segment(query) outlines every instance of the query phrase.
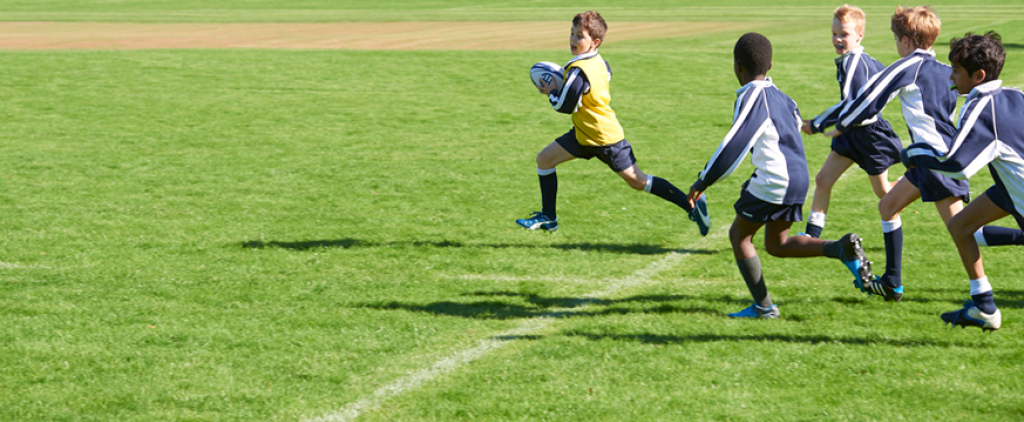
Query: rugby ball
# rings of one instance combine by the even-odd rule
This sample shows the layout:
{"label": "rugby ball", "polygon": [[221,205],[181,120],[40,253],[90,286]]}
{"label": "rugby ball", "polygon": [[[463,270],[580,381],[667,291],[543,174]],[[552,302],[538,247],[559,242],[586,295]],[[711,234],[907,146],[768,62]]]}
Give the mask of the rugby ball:
{"label": "rugby ball", "polygon": [[564,71],[562,67],[554,63],[543,61],[533,65],[530,70],[530,76],[533,83],[538,89],[542,88],[541,80],[548,84],[555,83],[557,90],[560,90],[564,84]]}

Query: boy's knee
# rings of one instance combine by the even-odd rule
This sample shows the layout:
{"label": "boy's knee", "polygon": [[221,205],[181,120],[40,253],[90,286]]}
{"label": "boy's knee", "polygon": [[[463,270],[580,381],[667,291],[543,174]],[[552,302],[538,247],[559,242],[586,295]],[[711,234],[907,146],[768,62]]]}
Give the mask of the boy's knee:
{"label": "boy's knee", "polygon": [[953,238],[958,241],[962,239],[973,238],[975,230],[968,226],[966,218],[964,218],[962,213],[955,215],[947,222],[947,229]]}
{"label": "boy's knee", "polygon": [[632,188],[639,191],[643,191],[645,188],[646,184],[646,180],[630,179],[626,179],[626,181],[629,185]]}
{"label": "boy's knee", "polygon": [[816,186],[823,188],[827,188],[829,191],[834,186],[835,181],[829,179],[829,178],[824,171],[820,171],[815,177]]}

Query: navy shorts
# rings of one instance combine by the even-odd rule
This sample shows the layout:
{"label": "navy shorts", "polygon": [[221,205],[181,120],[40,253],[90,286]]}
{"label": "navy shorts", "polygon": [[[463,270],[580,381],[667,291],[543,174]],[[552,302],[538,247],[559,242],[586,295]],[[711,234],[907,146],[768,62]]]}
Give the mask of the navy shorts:
{"label": "navy shorts", "polygon": [[1016,209],[1012,201],[1012,198],[1003,186],[997,184],[990,187],[985,193],[993,203],[995,203],[999,208],[1013,216],[1017,223],[1020,229],[1024,230],[1024,217]]}
{"label": "navy shorts", "polygon": [[555,140],[557,143],[568,152],[575,157],[588,160],[595,157],[606,164],[615,172],[621,172],[633,166],[636,162],[631,145],[626,139],[610,145],[600,147],[596,146],[582,145],[576,140],[575,127],[573,129]]}
{"label": "navy shorts", "polygon": [[904,175],[913,185],[919,189],[921,196],[923,202],[937,202],[951,196],[962,199],[965,203],[970,201],[970,188],[967,180],[959,180],[953,179],[947,176],[935,173],[930,170],[920,167],[914,167],[906,171]]}
{"label": "navy shorts", "polygon": [[743,185],[740,197],[733,206],[737,215],[747,221],[754,223],[766,223],[774,221],[779,221],[798,222],[802,221],[802,204],[786,205],[773,204],[762,200],[749,193],[746,188],[749,183],[749,181]]}
{"label": "navy shorts", "polygon": [[853,128],[832,140],[831,149],[839,155],[854,161],[869,175],[878,175],[884,172],[894,164],[900,162],[900,153],[902,149],[902,143],[888,122],[883,119],[878,119],[875,123],[865,126]]}

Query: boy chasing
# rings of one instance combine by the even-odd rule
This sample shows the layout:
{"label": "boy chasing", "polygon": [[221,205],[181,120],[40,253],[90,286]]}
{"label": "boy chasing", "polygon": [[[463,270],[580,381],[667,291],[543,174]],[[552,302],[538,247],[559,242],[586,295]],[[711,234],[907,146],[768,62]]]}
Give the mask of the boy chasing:
{"label": "boy chasing", "polygon": [[750,151],[755,169],[753,176],[744,184],[739,199],[735,204],[736,216],[729,233],[735,260],[754,300],[750,307],[729,315],[736,318],[778,318],[779,312],[767,291],[759,258],[751,238],[765,226],[765,246],[768,253],[778,257],[808,257],[825,256],[840,259],[860,281],[870,279],[870,263],[866,260],[857,235],[849,233],[839,241],[823,240],[806,236],[788,236],[790,225],[802,219],[802,206],[807,192],[809,177],[800,131],[801,119],[795,102],[779,90],[766,75],[772,64],[772,47],[768,39],[758,33],[747,33],[740,38],[734,47],[734,71],[741,87],[737,93],[732,127],[689,191],[690,201],[698,200],[706,189],[716,182],[730,175]]}

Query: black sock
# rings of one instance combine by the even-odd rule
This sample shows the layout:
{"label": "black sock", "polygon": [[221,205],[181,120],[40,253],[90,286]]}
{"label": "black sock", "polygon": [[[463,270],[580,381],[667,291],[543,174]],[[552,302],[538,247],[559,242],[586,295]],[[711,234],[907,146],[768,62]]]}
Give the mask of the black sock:
{"label": "black sock", "polygon": [[687,211],[691,211],[692,207],[689,205],[688,194],[687,192],[683,192],[667,181],[658,177],[652,177],[652,182],[650,190],[650,193],[673,203]]}
{"label": "black sock", "polygon": [[553,172],[547,175],[539,175],[541,193],[542,195],[542,213],[553,221],[557,219],[556,208],[556,202],[558,186],[557,172]]}
{"label": "black sock", "polygon": [[761,269],[761,265],[758,255],[751,258],[737,261],[738,267],[751,294],[756,304],[763,309],[770,309],[773,303],[766,287]]}
{"label": "black sock", "polygon": [[974,306],[986,314],[993,314],[997,309],[993,299],[993,291],[987,292],[971,296]]}
{"label": "black sock", "polygon": [[808,223],[805,229],[805,234],[814,238],[819,238],[823,230],[823,227],[815,225]]}
{"label": "black sock", "polygon": [[884,233],[884,239],[886,254],[886,264],[884,276],[881,277],[883,283],[892,288],[902,286],[901,277],[902,250],[903,246],[903,232],[901,227],[888,233]]}
{"label": "black sock", "polygon": [[825,240],[825,244],[823,250],[823,255],[827,257],[839,259],[843,250],[841,242],[832,240]]}
{"label": "black sock", "polygon": [[984,226],[982,229],[982,233],[987,246],[1024,245],[1024,231],[1017,229],[995,226]]}

